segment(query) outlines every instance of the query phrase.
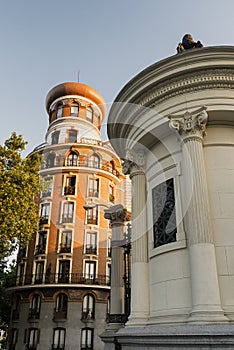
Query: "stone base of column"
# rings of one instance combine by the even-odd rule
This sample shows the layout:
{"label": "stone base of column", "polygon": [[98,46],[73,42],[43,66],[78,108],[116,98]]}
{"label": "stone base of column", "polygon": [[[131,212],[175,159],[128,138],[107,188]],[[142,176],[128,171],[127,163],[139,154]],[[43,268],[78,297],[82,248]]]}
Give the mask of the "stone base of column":
{"label": "stone base of column", "polygon": [[207,310],[205,306],[201,307],[193,308],[188,319],[189,324],[190,323],[200,323],[198,324],[204,323],[208,324],[209,323],[228,323],[229,321],[227,317],[223,315],[225,314],[221,308],[213,308],[213,310],[210,306]]}
{"label": "stone base of column", "polygon": [[192,301],[193,305],[188,322],[201,323],[215,323],[228,322],[228,319],[224,316],[224,312],[221,307],[218,278],[217,273],[216,261],[214,245],[210,243],[197,243],[199,244],[194,244],[189,247],[190,253],[190,261],[192,289]]}
{"label": "stone base of column", "polygon": [[126,325],[128,327],[144,326],[147,324],[149,317],[149,294],[148,290],[149,286],[148,269],[148,262],[134,262],[132,266],[132,275],[135,278],[132,278],[131,297],[132,302],[131,307],[131,313],[128,321]]}
{"label": "stone base of column", "polygon": [[[234,325],[214,324],[216,325],[174,325],[161,326],[133,327],[120,329],[115,335],[115,344],[120,345],[122,350],[144,350],[148,349],[163,350],[167,349],[191,350],[195,350],[199,349],[206,350],[215,348],[217,350],[230,349],[234,349]],[[111,350],[114,348],[110,348],[107,350]]]}

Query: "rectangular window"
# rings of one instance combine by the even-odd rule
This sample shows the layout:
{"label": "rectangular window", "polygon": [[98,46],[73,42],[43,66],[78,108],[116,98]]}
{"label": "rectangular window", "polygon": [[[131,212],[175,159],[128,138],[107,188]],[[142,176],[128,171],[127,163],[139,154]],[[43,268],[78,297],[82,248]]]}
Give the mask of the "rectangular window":
{"label": "rectangular window", "polygon": [[72,235],[72,231],[70,230],[64,230],[66,231],[62,231],[61,235],[60,252],[61,253],[70,253],[71,251]]}
{"label": "rectangular window", "polygon": [[87,224],[91,224],[96,225],[98,224],[98,209],[96,208],[91,208],[93,209],[88,209],[87,212]]}
{"label": "rectangular window", "polygon": [[67,142],[69,143],[73,143],[77,142],[77,130],[70,129],[72,130],[68,130],[68,138]]}
{"label": "rectangular window", "polygon": [[85,278],[86,280],[90,280],[90,282],[94,282],[95,281],[96,273],[96,262],[94,261],[85,261]]}
{"label": "rectangular window", "polygon": [[69,282],[70,272],[70,260],[63,260],[59,261],[59,273],[58,280],[59,278],[59,283],[67,283]]}
{"label": "rectangular window", "polygon": [[16,343],[17,345],[18,337],[18,329],[14,328],[12,328],[10,339],[10,344],[9,349],[15,349]]}
{"label": "rectangular window", "polygon": [[176,235],[177,231],[176,222],[175,199],[174,192],[174,183],[172,178],[158,185],[152,189],[153,214],[153,223],[154,243],[154,247],[156,247],[176,241]]}
{"label": "rectangular window", "polygon": [[107,241],[107,256],[110,257],[111,257],[111,238],[112,237],[108,236]]}
{"label": "rectangular window", "polygon": [[115,199],[114,192],[114,186],[110,185],[109,186],[109,201],[113,203],[114,203]]}
{"label": "rectangular window", "polygon": [[19,270],[18,277],[18,283],[19,285],[23,285],[24,281],[24,277],[25,265],[24,263],[21,263],[18,268],[19,269],[18,272]]}
{"label": "rectangular window", "polygon": [[65,328],[56,328],[54,329],[53,342],[52,349],[55,349],[64,350],[65,346]]}
{"label": "rectangular window", "polygon": [[106,279],[107,285],[110,285],[111,277],[111,265],[109,262],[107,265],[106,275]]}
{"label": "rectangular window", "polygon": [[66,202],[64,203],[63,204],[62,221],[64,223],[73,223],[74,207],[74,202]]}
{"label": "rectangular window", "polygon": [[41,205],[41,209],[40,220],[40,224],[48,224],[49,220],[50,208],[50,203],[44,203],[42,204]]}
{"label": "rectangular window", "polygon": [[81,348],[82,350],[86,350],[93,349],[93,335],[94,329],[92,328],[83,328],[81,331]]}
{"label": "rectangular window", "polygon": [[42,198],[47,197],[51,197],[52,193],[53,183],[53,177],[51,176],[46,176],[48,177],[44,177],[43,180],[42,186],[43,188],[41,190],[41,196]]}
{"label": "rectangular window", "polygon": [[39,329],[37,328],[29,328],[31,329],[27,329],[25,333],[25,338],[27,345],[27,349],[30,350],[35,350],[37,349],[37,345],[39,342]]}
{"label": "rectangular window", "polygon": [[64,195],[75,195],[76,185],[76,176],[74,175],[70,175],[72,176],[67,176],[65,180],[64,193]]}
{"label": "rectangular window", "polygon": [[36,255],[41,254],[45,254],[46,249],[47,235],[47,231],[39,231],[38,234],[38,245],[37,243],[35,253]]}
{"label": "rectangular window", "polygon": [[43,279],[44,267],[44,261],[39,261],[41,262],[36,262],[35,280],[35,283],[42,283]]}
{"label": "rectangular window", "polygon": [[99,197],[99,179],[90,178],[89,181],[88,196],[91,197]]}
{"label": "rectangular window", "polygon": [[88,254],[97,254],[97,232],[87,232],[86,234],[86,238],[85,253]]}
{"label": "rectangular window", "polygon": [[60,131],[56,131],[52,133],[51,140],[52,146],[54,144],[58,144]]}

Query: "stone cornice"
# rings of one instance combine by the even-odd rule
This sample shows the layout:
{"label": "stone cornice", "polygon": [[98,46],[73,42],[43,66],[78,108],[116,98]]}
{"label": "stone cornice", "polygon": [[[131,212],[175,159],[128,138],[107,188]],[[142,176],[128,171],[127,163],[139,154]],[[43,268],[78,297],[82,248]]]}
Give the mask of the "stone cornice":
{"label": "stone cornice", "polygon": [[133,102],[139,105],[147,107],[154,108],[157,104],[162,102],[167,99],[189,92],[193,92],[200,91],[208,89],[234,89],[234,68],[214,69],[206,69],[204,70],[202,69],[192,74],[190,73],[176,76],[164,82],[157,83],[157,87],[153,84],[141,93]]}

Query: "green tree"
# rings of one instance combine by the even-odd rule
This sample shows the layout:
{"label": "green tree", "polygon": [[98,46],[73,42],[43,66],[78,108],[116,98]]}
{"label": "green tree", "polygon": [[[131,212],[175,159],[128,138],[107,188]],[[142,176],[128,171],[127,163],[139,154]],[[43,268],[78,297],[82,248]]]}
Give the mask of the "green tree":
{"label": "green tree", "polygon": [[13,252],[17,246],[25,246],[33,233],[38,229],[38,204],[34,196],[40,192],[39,172],[40,166],[40,157],[37,153],[24,158],[22,157],[22,153],[25,149],[27,142],[24,141],[22,135],[18,135],[14,132],[9,139],[6,140],[3,146],[0,145],[0,259],[2,260]]}
{"label": "green tree", "polygon": [[[11,297],[10,293],[7,293],[6,288],[6,282],[7,278],[15,278],[16,266],[14,262],[12,262],[10,266],[8,265],[7,267],[7,262],[1,260],[0,263],[0,330],[4,331],[6,336],[7,336],[11,313]],[[4,338],[0,344],[1,344],[4,349],[5,347],[6,339]]]}

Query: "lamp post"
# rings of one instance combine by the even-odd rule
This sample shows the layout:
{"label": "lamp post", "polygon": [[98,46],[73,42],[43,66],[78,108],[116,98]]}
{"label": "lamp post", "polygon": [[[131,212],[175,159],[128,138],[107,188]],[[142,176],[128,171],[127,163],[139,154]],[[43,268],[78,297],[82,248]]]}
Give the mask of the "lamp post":
{"label": "lamp post", "polygon": [[[111,268],[111,289],[110,306],[109,323],[116,325],[112,327],[118,329],[120,325],[127,321],[130,311],[130,235],[130,224],[127,225],[127,232],[124,233],[125,222],[130,220],[130,216],[126,208],[119,204],[118,205],[108,206],[104,204],[89,203],[83,206],[85,210],[92,209],[96,207],[104,206],[104,218],[110,220],[112,231],[112,240],[111,245],[112,251],[111,255],[112,259]],[[123,253],[124,260],[122,257]]]}

